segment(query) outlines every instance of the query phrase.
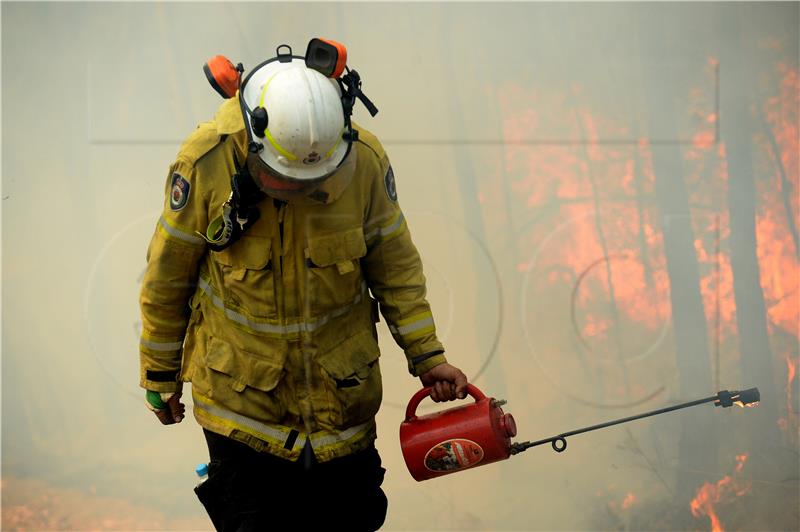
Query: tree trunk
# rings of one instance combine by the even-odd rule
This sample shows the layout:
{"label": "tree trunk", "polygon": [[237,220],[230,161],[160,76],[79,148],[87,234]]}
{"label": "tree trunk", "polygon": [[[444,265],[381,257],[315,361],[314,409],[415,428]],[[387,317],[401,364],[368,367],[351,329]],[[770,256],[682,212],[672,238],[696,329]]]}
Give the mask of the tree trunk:
{"label": "tree trunk", "polygon": [[[674,107],[680,90],[671,78],[650,63],[642,64],[643,84],[647,105],[650,112],[648,129],[651,142],[657,199],[662,218],[663,241],[670,287],[670,294],[680,388],[680,399],[685,400],[708,393],[712,386],[706,319],[699,287],[699,274],[694,245],[695,238],[684,177],[682,140],[672,117],[682,111]],[[715,434],[711,427],[711,410],[702,408],[687,410],[681,414],[681,426],[679,456],[680,465],[677,469],[676,504],[682,506],[689,502],[705,479],[701,471],[707,470],[710,464],[716,464],[717,443]],[[665,16],[649,26],[647,33],[640,36],[642,58],[658,57],[663,53],[662,44],[669,41],[668,25],[678,21]]]}
{"label": "tree trunk", "polygon": [[771,454],[765,446],[774,445],[778,440],[777,423],[779,398],[775,386],[764,298],[760,280],[760,266],[758,262],[755,220],[756,215],[753,158],[753,136],[761,127],[752,114],[751,105],[757,104],[752,80],[756,77],[750,68],[755,65],[751,50],[757,49],[756,39],[749,35],[741,20],[747,20],[747,10],[743,7],[728,21],[731,34],[739,37],[729,57],[721,57],[722,114],[721,133],[727,147],[729,175],[728,193],[731,235],[731,260],[741,361],[743,387],[757,386],[761,393],[761,405],[744,421],[750,428],[750,449],[765,458]]}

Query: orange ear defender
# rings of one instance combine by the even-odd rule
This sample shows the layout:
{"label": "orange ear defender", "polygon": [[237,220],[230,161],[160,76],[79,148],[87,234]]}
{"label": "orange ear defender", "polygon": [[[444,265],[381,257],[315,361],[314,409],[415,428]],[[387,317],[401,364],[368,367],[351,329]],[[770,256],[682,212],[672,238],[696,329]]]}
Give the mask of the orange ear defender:
{"label": "orange ear defender", "polygon": [[318,71],[327,77],[336,79],[341,75],[345,68],[347,60],[347,54],[346,47],[342,44],[335,41],[326,39],[314,38],[309,43],[305,56],[305,62],[307,67]]}
{"label": "orange ear defender", "polygon": [[234,97],[239,85],[239,79],[240,75],[243,70],[241,63],[235,67],[227,58],[221,55],[216,55],[204,64],[203,69],[207,79],[211,85],[223,98],[228,99]]}

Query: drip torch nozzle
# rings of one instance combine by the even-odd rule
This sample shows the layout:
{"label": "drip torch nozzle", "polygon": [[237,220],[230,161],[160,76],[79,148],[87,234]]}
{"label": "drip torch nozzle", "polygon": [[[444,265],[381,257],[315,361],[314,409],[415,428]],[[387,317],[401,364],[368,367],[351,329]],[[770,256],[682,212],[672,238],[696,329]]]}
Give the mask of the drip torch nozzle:
{"label": "drip torch nozzle", "polygon": [[741,391],[730,391],[724,390],[719,392],[714,396],[667,407],[637,415],[611,421],[563,433],[559,435],[531,442],[523,442],[511,444],[509,453],[513,455],[524,451],[529,448],[546,443],[550,443],[556,452],[563,452],[567,445],[566,438],[591,431],[656,415],[711,402],[714,402],[715,406],[729,407],[735,404],[741,406],[754,405],[760,401],[760,394],[758,388],[752,388]]}
{"label": "drip torch nozzle", "polygon": [[757,387],[741,391],[729,391],[725,390],[718,392],[717,399],[714,404],[716,406],[729,407],[736,403],[742,406],[758,403],[760,400],[760,393]]}

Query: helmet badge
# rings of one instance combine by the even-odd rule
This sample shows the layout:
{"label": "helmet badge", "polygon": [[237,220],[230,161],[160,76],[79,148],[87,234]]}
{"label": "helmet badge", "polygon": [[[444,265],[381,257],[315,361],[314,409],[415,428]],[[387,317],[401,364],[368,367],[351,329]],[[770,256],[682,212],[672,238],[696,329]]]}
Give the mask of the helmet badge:
{"label": "helmet badge", "polygon": [[303,159],[303,163],[307,165],[311,165],[315,164],[320,161],[321,157],[320,156],[317,152],[313,151],[307,155],[308,156]]}

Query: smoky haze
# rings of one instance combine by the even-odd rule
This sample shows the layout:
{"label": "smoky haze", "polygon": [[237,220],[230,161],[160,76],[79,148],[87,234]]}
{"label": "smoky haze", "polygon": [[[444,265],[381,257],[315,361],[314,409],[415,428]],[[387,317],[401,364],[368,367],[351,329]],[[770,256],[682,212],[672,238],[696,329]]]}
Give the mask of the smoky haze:
{"label": "smoky haze", "polygon": [[717,390],[759,387],[763,401],[757,408],[717,408],[707,405],[573,437],[563,454],[539,446],[507,461],[420,483],[411,479],[402,458],[397,431],[408,399],[419,388],[384,323],[379,325],[385,400],[378,417],[378,447],[388,472],[384,486],[390,500],[385,530],[474,530],[729,529],[788,530],[800,528],[798,512],[798,98],[798,3],[739,3],[357,3],[2,3],[2,527],[12,529],[212,529],[192,491],[195,465],[208,459],[202,432],[191,415],[182,424],[164,427],[145,408],[138,372],[139,294],[147,246],[163,203],[166,173],[184,138],[222,103],[201,72],[204,61],[219,53],[252,69],[285,42],[302,55],[310,37],[329,37],[347,45],[349,66],[361,74],[364,91],[381,111],[374,119],[358,104],[355,120],[378,135],[392,160],[401,205],[424,263],[431,305],[449,359],[488,395],[507,400],[522,442],[714,394]]}

